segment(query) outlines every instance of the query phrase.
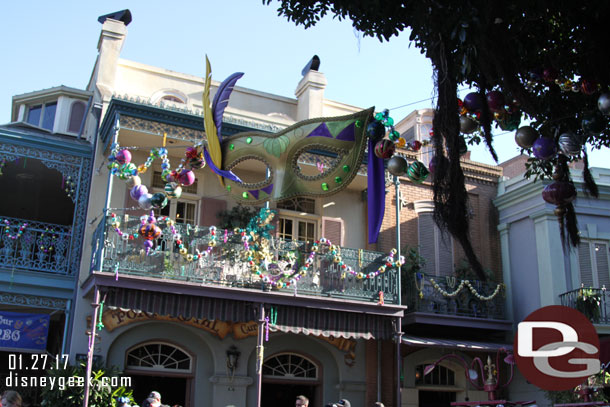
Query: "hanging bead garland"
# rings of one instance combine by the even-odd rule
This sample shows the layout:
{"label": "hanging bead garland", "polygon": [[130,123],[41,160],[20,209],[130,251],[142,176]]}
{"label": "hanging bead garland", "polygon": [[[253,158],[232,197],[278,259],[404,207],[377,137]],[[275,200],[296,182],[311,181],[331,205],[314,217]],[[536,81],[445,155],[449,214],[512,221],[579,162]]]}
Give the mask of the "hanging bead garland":
{"label": "hanging bead garland", "polygon": [[[496,297],[499,293],[502,288],[503,288],[503,284],[498,284],[492,294],[487,296],[484,296],[478,293],[469,280],[461,280],[460,284],[457,287],[453,292],[448,292],[441,287],[433,278],[429,278],[430,282],[435,289],[445,297],[452,298],[458,295],[461,290],[466,286],[474,296],[478,299],[484,301],[489,301]],[[422,294],[420,287],[420,298]]]}
{"label": "hanging bead garland", "polygon": [[10,229],[11,229],[9,221],[5,219],[4,221],[3,221],[5,225],[4,228],[4,232],[7,237],[13,240],[15,240],[22,236],[23,232],[24,232],[28,225],[28,223],[27,222],[20,225],[16,234],[10,234]]}

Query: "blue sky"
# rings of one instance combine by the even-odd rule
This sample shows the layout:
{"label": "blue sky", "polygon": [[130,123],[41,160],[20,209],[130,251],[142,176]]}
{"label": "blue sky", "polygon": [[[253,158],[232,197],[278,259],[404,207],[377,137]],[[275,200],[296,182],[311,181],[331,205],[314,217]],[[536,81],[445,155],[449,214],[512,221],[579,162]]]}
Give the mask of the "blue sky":
{"label": "blue sky", "polygon": [[[10,121],[11,97],[15,95],[61,85],[84,89],[89,80],[97,53],[96,48],[101,26],[97,21],[98,16],[127,8],[132,12],[133,18],[121,56],[123,58],[184,73],[203,76],[205,71],[204,60],[206,53],[211,61],[214,79],[221,80],[237,70],[246,73],[237,85],[293,98],[303,67],[315,53],[321,58],[320,70],[327,78],[326,98],[365,108],[375,106],[378,111],[390,107],[392,116],[397,122],[415,109],[433,107],[433,84],[431,63],[408,42],[408,32],[384,44],[373,38],[363,38],[355,33],[349,22],[326,18],[316,26],[305,30],[276,15],[277,2],[265,7],[260,0],[136,1],[113,1],[96,2],[69,0],[44,1],[35,0],[30,2],[1,2],[0,11],[4,17],[0,30],[4,60],[0,67],[0,76],[4,79],[0,91],[0,124]],[[501,162],[520,153],[512,133],[500,133],[495,138],[495,145]],[[494,163],[485,147],[473,148],[472,159],[490,164]],[[591,156],[592,165],[609,167],[601,158],[608,151]]]}

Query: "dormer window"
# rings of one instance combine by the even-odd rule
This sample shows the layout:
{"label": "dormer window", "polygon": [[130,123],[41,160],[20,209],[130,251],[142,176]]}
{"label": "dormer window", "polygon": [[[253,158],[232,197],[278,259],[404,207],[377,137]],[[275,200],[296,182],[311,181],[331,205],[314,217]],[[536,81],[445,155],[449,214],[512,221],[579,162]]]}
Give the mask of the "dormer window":
{"label": "dormer window", "polygon": [[70,110],[70,114],[68,128],[68,132],[76,133],[80,132],[81,127],[85,113],[86,106],[84,102],[80,101],[74,101],[71,106]]}
{"label": "dormer window", "polygon": [[57,102],[52,102],[38,105],[30,106],[28,110],[27,123],[52,131],[53,129],[55,119],[55,115],[57,108]]}
{"label": "dormer window", "polygon": [[166,95],[161,98],[160,101],[167,101],[177,103],[185,103],[184,101],[177,97],[172,95]]}

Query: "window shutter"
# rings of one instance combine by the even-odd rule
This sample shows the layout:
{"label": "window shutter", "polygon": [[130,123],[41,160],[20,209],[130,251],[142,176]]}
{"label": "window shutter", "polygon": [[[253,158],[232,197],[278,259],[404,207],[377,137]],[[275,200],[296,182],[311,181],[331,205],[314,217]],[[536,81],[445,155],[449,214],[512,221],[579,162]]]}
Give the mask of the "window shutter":
{"label": "window shutter", "polygon": [[452,275],[453,271],[454,264],[453,259],[453,252],[452,237],[448,232],[443,235],[440,232],[440,231],[436,225],[434,225],[435,232],[439,250],[438,253],[438,259],[439,263],[438,267],[439,275]]}
{"label": "window shutter", "polygon": [[598,287],[600,288],[604,286],[610,290],[610,272],[608,260],[608,244],[599,242],[595,242],[594,245],[594,250],[596,262],[598,279]]}
{"label": "window shutter", "polygon": [[420,255],[425,259],[425,264],[423,271],[427,274],[436,275],[436,261],[435,238],[435,224],[431,213],[421,213],[418,218],[418,226],[419,248]]}
{"label": "window shutter", "polygon": [[227,209],[227,202],[224,200],[215,199],[211,198],[202,198],[200,201],[200,208],[199,225],[204,226],[218,226],[219,220],[217,214],[219,212]]}
{"label": "window shutter", "polygon": [[586,287],[594,287],[590,250],[588,241],[584,241],[579,244],[578,248],[578,252],[580,273],[581,283]]}
{"label": "window shutter", "polygon": [[343,246],[344,244],[344,229],[343,225],[344,221],[340,218],[322,217],[322,236],[330,240],[332,244]]}

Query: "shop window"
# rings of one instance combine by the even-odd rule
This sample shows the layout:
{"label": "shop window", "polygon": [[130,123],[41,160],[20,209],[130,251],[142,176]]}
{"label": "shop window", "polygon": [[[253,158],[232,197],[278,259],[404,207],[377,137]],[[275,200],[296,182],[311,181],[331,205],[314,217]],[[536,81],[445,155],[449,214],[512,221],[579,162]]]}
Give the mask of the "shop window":
{"label": "shop window", "polygon": [[164,343],[148,343],[136,347],[129,350],[126,355],[126,366],[128,369],[141,370],[167,371],[178,372],[190,372],[192,368],[192,359],[187,353],[176,346]]}
{"label": "shop window", "polygon": [[304,379],[316,380],[318,377],[318,367],[314,362],[302,356],[291,353],[282,353],[271,357],[266,360],[263,365],[263,376],[277,378]]}
{"label": "shop window", "polygon": [[440,365],[438,365],[428,374],[424,376],[424,371],[425,365],[419,365],[416,367],[415,380],[415,385],[428,385],[451,386],[455,386],[455,372],[450,369]]}

